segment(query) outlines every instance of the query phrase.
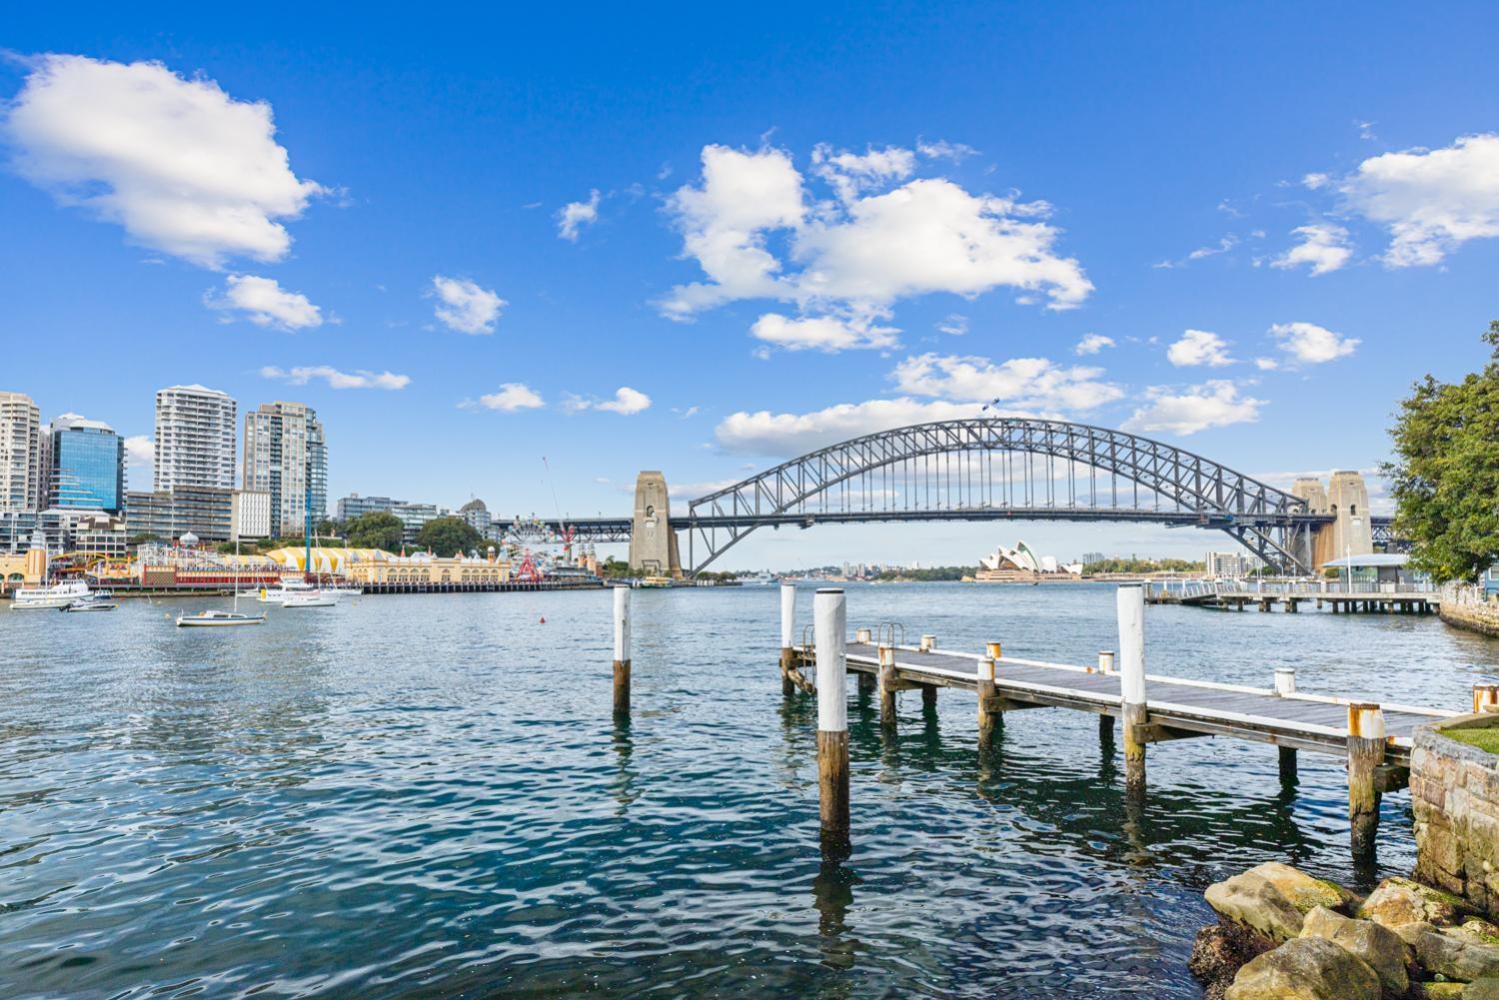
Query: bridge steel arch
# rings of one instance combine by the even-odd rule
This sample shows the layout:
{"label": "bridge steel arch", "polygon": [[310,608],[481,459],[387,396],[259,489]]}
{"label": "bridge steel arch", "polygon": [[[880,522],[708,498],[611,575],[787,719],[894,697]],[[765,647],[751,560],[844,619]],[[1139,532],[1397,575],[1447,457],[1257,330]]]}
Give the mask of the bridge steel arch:
{"label": "bridge steel arch", "polygon": [[[933,422],[877,432],[816,450],[690,502],[686,518],[673,518],[673,527],[687,530],[690,571],[701,571],[758,526],[828,522],[1007,519],[1012,518],[1136,521],[1221,529],[1273,566],[1289,572],[1311,572],[1311,531],[1332,517],[1308,512],[1305,502],[1287,492],[1179,447],[1122,431],[1065,421],[995,416]],[[1055,461],[1069,462],[1066,503],[1060,501]],[[1016,503],[1015,458],[1025,455],[1022,503]],[[1075,471],[1079,464],[1089,469],[1087,501],[1081,503]],[[1099,473],[1109,477],[1109,504],[1099,504]],[[996,496],[994,473],[997,462],[1008,490]],[[1035,478],[1034,458],[1047,460],[1046,479]],[[1121,507],[1118,482],[1129,483],[1130,502]],[[1146,489],[1148,504],[1140,503],[1139,489]],[[1044,485],[1047,503],[1038,502]]]}

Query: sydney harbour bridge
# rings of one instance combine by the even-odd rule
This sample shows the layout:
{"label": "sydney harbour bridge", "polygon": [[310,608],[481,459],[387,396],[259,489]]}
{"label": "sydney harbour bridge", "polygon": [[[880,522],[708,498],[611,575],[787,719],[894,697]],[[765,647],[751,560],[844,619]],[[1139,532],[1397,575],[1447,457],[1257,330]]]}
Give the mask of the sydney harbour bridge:
{"label": "sydney harbour bridge", "polygon": [[756,528],[846,523],[1003,520],[1143,523],[1221,531],[1281,572],[1305,574],[1351,545],[1355,554],[1399,545],[1390,536],[1390,518],[1369,517],[1362,479],[1355,473],[1335,473],[1331,497],[1314,481],[1299,481],[1290,493],[1202,456],[1162,442],[1122,431],[1062,421],[1007,417],[980,417],[921,424],[872,433],[813,451],[686,503],[686,511],[669,515],[665,479],[658,473],[642,473],[631,516],[568,519],[548,525],[579,540],[631,543],[631,566],[664,573],[679,565],[690,575],[702,571]]}

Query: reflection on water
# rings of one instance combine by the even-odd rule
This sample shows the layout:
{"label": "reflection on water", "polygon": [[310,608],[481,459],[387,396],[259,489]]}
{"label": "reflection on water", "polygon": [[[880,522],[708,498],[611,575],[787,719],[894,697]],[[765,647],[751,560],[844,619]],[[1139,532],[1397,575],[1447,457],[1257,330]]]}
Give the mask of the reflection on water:
{"label": "reflection on water", "polygon": [[[899,732],[882,732],[875,700],[850,686],[853,857],[836,864],[819,855],[814,701],[780,696],[776,593],[751,590],[638,592],[634,609],[633,716],[611,717],[609,595],[593,593],[364,598],[325,613],[284,614],[249,632],[173,629],[177,604],[127,603],[113,615],[0,614],[0,994],[142,995],[153,990],[420,997],[496,991],[995,995],[1197,997],[1184,965],[1195,928],[1208,919],[1200,891],[1225,874],[1274,857],[1352,884],[1411,867],[1406,794],[1385,797],[1378,872],[1350,869],[1343,772],[1338,761],[1302,752],[1297,774],[1282,777],[1275,747],[1196,738],[1152,746],[1146,799],[1126,797],[1115,730],[1087,714],[1048,710],[1011,713],[980,754],[972,694],[944,691],[932,707],[915,690],[899,695]],[[1461,707],[1473,682],[1490,677],[1498,644],[1416,617],[1221,615],[1185,608],[1150,608],[1146,630],[1151,671],[1268,686],[1275,666],[1296,666],[1301,690]],[[894,619],[963,650],[1001,639],[1009,654],[1089,663],[1116,642],[1109,588],[849,587],[850,627]]]}

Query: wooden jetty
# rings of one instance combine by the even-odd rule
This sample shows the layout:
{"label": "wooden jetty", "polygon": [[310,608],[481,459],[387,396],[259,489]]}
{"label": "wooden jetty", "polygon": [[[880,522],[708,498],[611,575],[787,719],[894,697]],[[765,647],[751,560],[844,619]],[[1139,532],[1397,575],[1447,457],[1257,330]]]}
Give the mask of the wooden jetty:
{"label": "wooden jetty", "polygon": [[1278,604],[1288,613],[1298,613],[1302,604],[1312,604],[1319,610],[1327,606],[1333,613],[1422,614],[1436,613],[1440,604],[1440,594],[1434,590],[1425,590],[1389,585],[1357,585],[1348,590],[1334,581],[1247,584],[1243,582],[1223,583],[1184,580],[1145,583],[1146,603],[1203,607],[1243,612],[1247,606],[1254,605],[1262,612],[1269,612]]}
{"label": "wooden jetty", "polygon": [[[1140,584],[1119,587],[1120,651],[1101,651],[1097,665],[1072,665],[1004,655],[1000,643],[990,643],[982,654],[939,649],[935,636],[925,635],[915,646],[905,642],[899,626],[858,629],[851,642],[841,638],[842,671],[857,676],[860,692],[878,691],[882,725],[892,731],[896,725],[895,696],[902,690],[919,690],[930,704],[942,689],[976,692],[980,745],[986,744],[1007,711],[1043,708],[1071,709],[1099,715],[1101,735],[1111,739],[1114,718],[1123,719],[1127,790],[1144,793],[1146,751],[1149,744],[1195,737],[1224,737],[1277,745],[1282,776],[1294,775],[1297,751],[1306,750],[1347,759],[1352,849],[1357,861],[1372,858],[1380,794],[1407,786],[1413,735],[1418,726],[1459,714],[1455,711],[1305,693],[1296,689],[1294,669],[1277,669],[1269,689],[1146,674],[1143,634],[1144,595]],[[781,667],[784,693],[816,691],[805,671],[820,666],[819,677],[827,673],[826,651],[817,647],[826,640],[804,634],[801,645],[792,645],[794,606],[783,589]],[[1499,688],[1480,686],[1474,689],[1474,712],[1499,700]]]}

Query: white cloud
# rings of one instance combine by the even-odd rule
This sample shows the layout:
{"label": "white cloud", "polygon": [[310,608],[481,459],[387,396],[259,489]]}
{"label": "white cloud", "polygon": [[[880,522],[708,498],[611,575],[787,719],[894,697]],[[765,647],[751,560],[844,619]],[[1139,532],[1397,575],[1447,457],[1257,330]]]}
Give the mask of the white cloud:
{"label": "white cloud", "polygon": [[1254,359],[1255,366],[1262,371],[1272,371],[1279,369],[1279,363],[1276,359],[1269,357],[1258,357]]}
{"label": "white cloud", "polygon": [[473,335],[493,333],[501,311],[508,303],[491,290],[484,289],[472,280],[440,276],[432,278],[433,287],[429,294],[435,294],[440,303],[435,310],[435,316],[447,326],[455,331]]}
{"label": "white cloud", "polygon": [[1293,230],[1293,235],[1301,237],[1302,241],[1271,262],[1272,267],[1286,269],[1306,264],[1311,266],[1311,275],[1316,276],[1340,269],[1350,259],[1352,252],[1347,245],[1348,233],[1343,227],[1326,223],[1304,225]]}
{"label": "white cloud", "polygon": [[902,393],[956,401],[982,403],[995,402],[1019,409],[1045,412],[1087,410],[1120,398],[1125,394],[1118,386],[1099,380],[1104,370],[1094,367],[1062,367],[1045,358],[1015,358],[996,364],[989,359],[978,357],[941,356],[929,353],[905,359],[892,372],[891,379]]}
{"label": "white cloud", "polygon": [[1372,221],[1388,226],[1392,239],[1384,260],[1389,267],[1434,265],[1470,239],[1499,237],[1499,133],[1459,137],[1451,146],[1434,150],[1416,149],[1367,158],[1340,187],[1350,206]]}
{"label": "white cloud", "polygon": [[897,147],[887,147],[881,151],[870,147],[865,154],[856,154],[845,151],[834,152],[827,144],[820,144],[814,148],[812,156],[812,172],[829,183],[843,202],[852,202],[862,193],[883,188],[893,181],[902,180],[914,174],[916,159],[910,150]]}
{"label": "white cloud", "polygon": [[879,349],[897,346],[899,330],[891,327],[875,325],[872,319],[847,319],[829,315],[795,318],[771,313],[760,316],[751,328],[752,336],[759,340],[793,351],[815,349],[828,354],[850,349]]}
{"label": "white cloud", "polygon": [[1325,173],[1320,173],[1315,172],[1305,174],[1301,181],[1302,185],[1311,190],[1317,190],[1326,187],[1330,181],[1329,175]]}
{"label": "white cloud", "polygon": [[951,313],[945,319],[938,323],[937,330],[942,333],[953,336],[963,336],[969,332],[969,321],[967,317],[956,313]]}
{"label": "white cloud", "polygon": [[1157,269],[1174,269],[1184,267],[1190,263],[1228,252],[1238,246],[1241,238],[1235,234],[1228,234],[1223,237],[1215,244],[1200,247],[1191,251],[1183,258],[1176,260],[1163,260],[1151,266]]}
{"label": "white cloud", "polygon": [[697,262],[708,280],[675,287],[660,307],[668,317],[685,321],[701,311],[735,300],[770,299],[796,303],[804,313],[883,318],[898,299],[939,291],[973,297],[1002,286],[1018,289],[1026,302],[1044,294],[1053,310],[1080,305],[1093,288],[1076,260],[1057,256],[1053,248],[1061,232],[1044,220],[1051,209],[1043,202],[1022,203],[1011,196],[974,195],[947,179],[912,177],[916,163],[911,151],[893,147],[856,154],[819,146],[812,156],[812,177],[830,186],[836,198],[815,200],[788,152],[775,149],[748,152],[710,144],[702,150],[702,177],[698,184],[681,187],[666,206],[683,238],[683,255]]}
{"label": "white cloud", "polygon": [[204,303],[211,309],[242,312],[244,318],[259,326],[273,326],[288,330],[315,328],[323,324],[324,320],[320,308],[310,302],[305,295],[283,290],[276,279],[249,275],[234,275],[227,276],[225,292],[217,297],[211,292],[205,294]]}
{"label": "white cloud", "polygon": [[633,415],[644,411],[652,405],[652,400],[648,395],[629,387],[620,387],[612,399],[602,400],[595,398],[584,398],[572,394],[564,403],[564,407],[570,412],[579,412],[587,410],[610,412],[622,415]]}
{"label": "white cloud", "polygon": [[378,373],[366,370],[358,370],[346,373],[329,366],[303,366],[284,370],[274,366],[265,366],[260,369],[261,376],[268,379],[284,381],[292,385],[304,385],[314,379],[324,379],[329,387],[336,390],[349,389],[365,389],[398,390],[405,388],[411,381],[410,377],[402,374],[395,374],[388,371]]}
{"label": "white cloud", "polygon": [[544,404],[542,397],[528,386],[522,383],[503,383],[498,392],[483,395],[476,401],[466,401],[460,404],[460,408],[471,409],[480,408],[509,413],[527,409],[541,408]]}
{"label": "white cloud", "polygon": [[1348,337],[1314,324],[1305,322],[1294,322],[1283,324],[1274,324],[1268,332],[1279,342],[1279,346],[1297,362],[1307,364],[1325,363],[1353,354],[1360,340]]}
{"label": "white cloud", "polygon": [[801,226],[804,213],[801,177],[786,153],[771,148],[752,153],[712,144],[702,150],[702,181],[699,187],[684,186],[668,199],[667,206],[684,238],[684,254],[697,260],[710,282],[676,287],[662,308],[670,318],[685,319],[698,311],[737,299],[785,296],[778,276],[780,261],[765,248],[765,232]]}
{"label": "white cloud", "polygon": [[570,202],[558,213],[559,237],[573,242],[577,241],[581,227],[595,223],[598,218],[598,210],[601,198],[600,191],[593,189],[587,202]]}
{"label": "white cloud", "polygon": [[25,179],[50,192],[62,204],[83,207],[103,219],[121,225],[133,241],[214,269],[233,256],[274,262],[286,255],[292,239],[280,221],[299,217],[311,197],[324,191],[317,183],[300,179],[290,170],[287,150],[277,143],[270,104],[235,100],[208,78],[184,79],[157,62],[116,63],[73,55],[46,55],[34,59],[24,87],[11,104],[2,128],[16,151],[14,167]]}
{"label": "white cloud", "polygon": [[148,435],[133,435],[125,437],[124,442],[126,453],[127,465],[133,468],[148,468],[154,466],[154,442]]}
{"label": "white cloud", "polygon": [[955,143],[943,140],[917,141],[917,151],[921,156],[932,159],[945,159],[957,163],[964,159],[978,154],[978,150],[971,146],[961,143]]}
{"label": "white cloud", "polygon": [[983,409],[980,404],[898,398],[837,405],[809,413],[736,412],[723,420],[715,429],[715,439],[722,448],[735,453],[787,457],[803,454],[830,444],[878,431],[938,420],[977,417]]}
{"label": "white cloud", "polygon": [[1206,429],[1256,421],[1264,401],[1246,396],[1240,396],[1234,383],[1226,380],[1210,380],[1205,383],[1178,390],[1164,386],[1149,387],[1145,393],[1150,404],[1138,410],[1120,426],[1124,431],[1145,433],[1165,433],[1187,436]]}
{"label": "white cloud", "polygon": [[1104,349],[1116,346],[1115,341],[1110,337],[1093,333],[1089,333],[1084,336],[1074,348],[1074,353],[1079,356],[1096,355]]}
{"label": "white cloud", "polygon": [[1214,333],[1200,330],[1188,329],[1181,338],[1168,347],[1167,357],[1171,364],[1178,367],[1206,365],[1212,367],[1220,367],[1232,364],[1234,360],[1228,353],[1228,343]]}

